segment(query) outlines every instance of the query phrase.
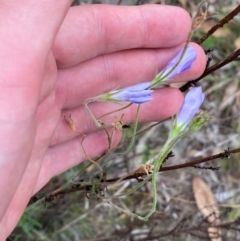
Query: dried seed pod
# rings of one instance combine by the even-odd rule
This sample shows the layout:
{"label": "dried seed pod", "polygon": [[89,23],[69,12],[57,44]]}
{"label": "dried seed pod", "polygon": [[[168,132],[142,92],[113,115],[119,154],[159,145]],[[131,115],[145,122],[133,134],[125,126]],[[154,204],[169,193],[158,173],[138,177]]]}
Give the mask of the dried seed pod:
{"label": "dried seed pod", "polygon": [[122,121],[124,114],[122,114],[121,119],[116,121],[113,123],[112,124],[115,129],[115,130],[122,131],[122,129],[129,128],[130,128],[130,125],[127,124]]}
{"label": "dried seed pod", "polygon": [[71,115],[70,113],[68,119],[64,114],[64,117],[68,125],[72,130],[77,132],[73,119],[72,120]]}
{"label": "dried seed pod", "polygon": [[209,4],[208,1],[203,1],[198,8],[196,15],[193,17],[192,22],[192,30],[195,31],[202,23],[202,22],[206,20],[208,13],[208,8]]}
{"label": "dried seed pod", "polygon": [[78,131],[77,130],[75,126],[74,122],[71,116],[71,114],[69,114],[68,119],[64,114],[64,117],[69,127],[74,131],[84,136],[85,138],[85,134],[82,133]]}
{"label": "dried seed pod", "polygon": [[153,171],[154,165],[144,164],[142,164],[138,169],[133,172],[134,173],[140,174],[144,174],[148,175],[153,173]]}

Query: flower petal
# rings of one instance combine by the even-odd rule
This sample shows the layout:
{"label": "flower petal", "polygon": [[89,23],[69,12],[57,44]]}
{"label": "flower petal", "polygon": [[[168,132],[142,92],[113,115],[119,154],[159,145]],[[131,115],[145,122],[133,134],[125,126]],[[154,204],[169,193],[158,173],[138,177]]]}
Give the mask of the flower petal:
{"label": "flower petal", "polygon": [[194,87],[187,93],[185,97],[184,102],[178,114],[177,119],[176,125],[182,127],[182,129],[185,129],[192,120],[196,114],[200,107],[203,101],[205,96],[203,92],[201,87]]}
{"label": "flower petal", "polygon": [[166,77],[165,74],[166,75],[174,66],[178,61],[183,51],[183,49],[179,50],[175,57],[169,62],[165,69],[158,74],[158,76],[164,75],[164,80],[161,81],[166,81],[171,79],[175,76],[183,72],[191,67],[192,63],[196,60],[197,56],[197,53],[195,49],[191,46],[188,47],[187,47],[186,51],[180,62],[174,70],[168,75]]}
{"label": "flower petal", "polygon": [[128,90],[134,92],[143,91],[141,90],[146,90],[151,84],[151,82],[146,82],[142,83],[131,86],[124,88],[124,90]]}
{"label": "flower petal", "polygon": [[101,96],[99,97],[103,100],[108,101],[126,101],[134,103],[139,104],[153,100],[151,95],[153,92],[154,91],[147,88],[151,85],[151,82],[144,82],[146,83],[142,83],[128,87],[124,88],[124,89],[112,91],[108,93]]}

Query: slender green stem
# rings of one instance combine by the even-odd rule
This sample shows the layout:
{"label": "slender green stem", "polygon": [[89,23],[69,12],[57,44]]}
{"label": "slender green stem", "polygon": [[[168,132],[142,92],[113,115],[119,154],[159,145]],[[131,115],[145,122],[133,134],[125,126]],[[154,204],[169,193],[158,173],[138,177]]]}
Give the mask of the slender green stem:
{"label": "slender green stem", "polygon": [[125,109],[131,106],[133,103],[130,103],[125,106],[116,110],[109,112],[99,117],[99,119],[103,118],[103,117],[117,112]]}
{"label": "slender green stem", "polygon": [[132,212],[128,210],[125,210],[119,207],[112,203],[116,208],[126,213],[131,216],[139,219],[145,221],[147,221],[150,216],[155,212],[157,204],[157,190],[156,179],[161,166],[163,162],[174,146],[179,140],[188,134],[189,134],[189,131],[185,131],[180,134],[180,135],[173,139],[169,138],[163,147],[160,153],[156,158],[154,161],[154,169],[153,174],[150,175],[135,187],[126,193],[110,197],[106,197],[102,198],[103,200],[115,198],[122,196],[124,196],[129,195],[137,190],[146,183],[151,180],[152,180],[152,184],[153,198],[152,208],[150,210],[145,216],[141,216]]}
{"label": "slender green stem", "polygon": [[105,125],[103,124],[105,123],[101,123],[101,125],[105,132],[107,136],[108,140],[108,146],[109,144],[108,148],[108,152],[111,148],[112,140],[112,135],[110,135]]}
{"label": "slender green stem", "polygon": [[[133,131],[130,142],[126,150],[120,153],[118,153],[114,155],[112,155],[114,156],[108,159],[110,160],[108,160],[104,163],[103,167],[103,169],[105,165],[111,160],[115,157],[121,155],[121,156],[127,154],[129,152],[133,145],[135,140],[137,130],[139,115],[140,109],[140,105],[138,105],[136,114],[136,118],[133,126]],[[126,107],[128,107],[127,105]]]}
{"label": "slender green stem", "polygon": [[138,123],[140,110],[140,105],[138,105],[136,113],[136,117],[133,127],[133,131],[131,140],[127,148],[124,152],[118,153],[116,154],[119,155],[124,155],[128,153],[132,147],[134,143],[137,130]]}
{"label": "slender green stem", "polygon": [[97,120],[88,106],[89,103],[97,101],[101,101],[97,98],[99,97],[97,97],[88,99],[84,102],[84,106],[85,108],[88,112],[90,116],[94,122],[97,127],[101,127],[102,126],[101,123],[100,124],[98,120]]}
{"label": "slender green stem", "polygon": [[98,167],[101,173],[103,171],[102,167],[95,161],[89,157],[85,150],[85,149],[83,146],[84,137],[83,140],[81,142],[82,149],[84,153],[84,154],[88,161]]}
{"label": "slender green stem", "polygon": [[155,212],[157,204],[157,188],[156,181],[157,175],[161,167],[163,162],[166,158],[174,146],[178,141],[189,133],[188,131],[185,131],[183,132],[175,138],[174,139],[170,138],[167,141],[164,145],[159,155],[154,161],[154,170],[152,176],[152,182],[153,200],[153,204],[151,209],[145,217],[143,217],[143,220],[147,221],[149,217]]}

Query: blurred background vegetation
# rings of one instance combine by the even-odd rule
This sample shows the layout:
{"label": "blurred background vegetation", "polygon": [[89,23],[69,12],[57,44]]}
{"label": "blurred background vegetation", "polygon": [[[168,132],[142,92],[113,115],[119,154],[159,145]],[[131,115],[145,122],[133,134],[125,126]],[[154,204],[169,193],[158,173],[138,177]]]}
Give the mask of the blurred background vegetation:
{"label": "blurred background vegetation", "polygon": [[[135,219],[118,210],[110,203],[99,200],[88,192],[73,192],[45,202],[36,202],[29,206],[9,239],[13,241],[22,240],[60,240],[103,241],[120,240],[124,241],[165,240],[240,240],[240,154],[235,154],[230,156],[201,164],[196,167],[189,167],[182,169],[163,172],[159,174],[158,183],[158,209],[147,222]],[[239,147],[240,115],[240,61],[233,61],[200,81],[206,96],[202,109],[207,110],[212,119],[201,131],[193,134],[179,143],[173,150],[174,156],[167,160],[164,166],[170,166],[219,153]],[[171,125],[171,120],[156,125],[136,138],[136,144],[127,155],[115,158],[104,167],[109,178],[122,176],[136,169],[140,163],[144,162],[158,153],[166,138]],[[212,59],[210,66],[222,60],[235,50],[240,48],[240,14],[223,27],[219,29],[202,44],[205,50],[212,49]],[[146,213],[150,207],[152,197],[151,184],[148,183],[132,194],[120,197],[111,201],[125,209],[142,214]],[[209,12],[211,15],[194,34],[193,41],[197,41],[214,25],[240,4],[238,0],[210,0]],[[137,0],[114,0],[77,0],[72,5],[95,4],[111,4],[134,5],[154,3],[159,4],[163,3],[183,7],[190,13],[195,11],[199,1],[183,0]],[[44,196],[70,181],[81,170],[89,164],[85,162],[59,176],[53,178],[36,196]],[[132,189],[136,184],[137,180],[129,180],[112,185],[106,192],[110,195],[116,195]],[[95,177],[98,171],[92,167],[87,168],[75,184]],[[212,204],[214,202],[214,208],[205,212],[200,207]],[[141,130],[153,124],[140,125]],[[126,129],[126,135],[130,134],[132,129]],[[211,235],[222,234],[214,239]],[[210,224],[217,226],[210,229]],[[202,193],[199,198],[197,191]],[[118,148],[125,149],[124,145]]]}

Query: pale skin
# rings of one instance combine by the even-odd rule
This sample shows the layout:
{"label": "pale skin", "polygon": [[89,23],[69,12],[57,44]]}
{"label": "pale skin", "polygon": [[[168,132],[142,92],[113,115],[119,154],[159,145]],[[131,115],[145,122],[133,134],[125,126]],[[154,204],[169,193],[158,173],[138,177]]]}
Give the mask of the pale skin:
{"label": "pale skin", "polygon": [[[0,0],[0,70],[0,192],[1,201],[0,210],[0,240],[4,240],[12,231],[17,224],[30,198],[46,184],[52,177],[61,173],[78,164],[85,159],[80,143],[82,136],[70,129],[62,116],[71,114],[77,129],[87,135],[84,142],[84,146],[89,156],[93,158],[107,151],[108,143],[105,132],[97,128],[83,107],[84,100],[106,92],[118,87],[123,87],[151,80],[159,69],[160,71],[176,53],[179,48],[183,46],[191,27],[191,20],[188,13],[181,9],[176,7],[149,5],[134,7],[126,7],[98,5],[76,7],[69,9],[71,1],[47,0],[34,1],[30,0]],[[155,90],[153,101],[141,105],[139,121],[144,122],[162,120],[174,115],[179,109],[183,100],[183,94],[176,89],[170,88]],[[204,70],[206,62],[204,53],[200,46],[192,45],[198,52],[198,56],[191,69],[179,75],[173,81],[186,81],[199,77]],[[92,103],[91,108],[97,117],[117,107],[113,104]],[[132,105],[128,110],[124,111],[124,121],[129,123],[134,121],[136,106]],[[104,119],[109,127],[117,116],[121,117],[122,112]],[[122,132],[117,132],[114,136],[113,145],[117,145]]]}

